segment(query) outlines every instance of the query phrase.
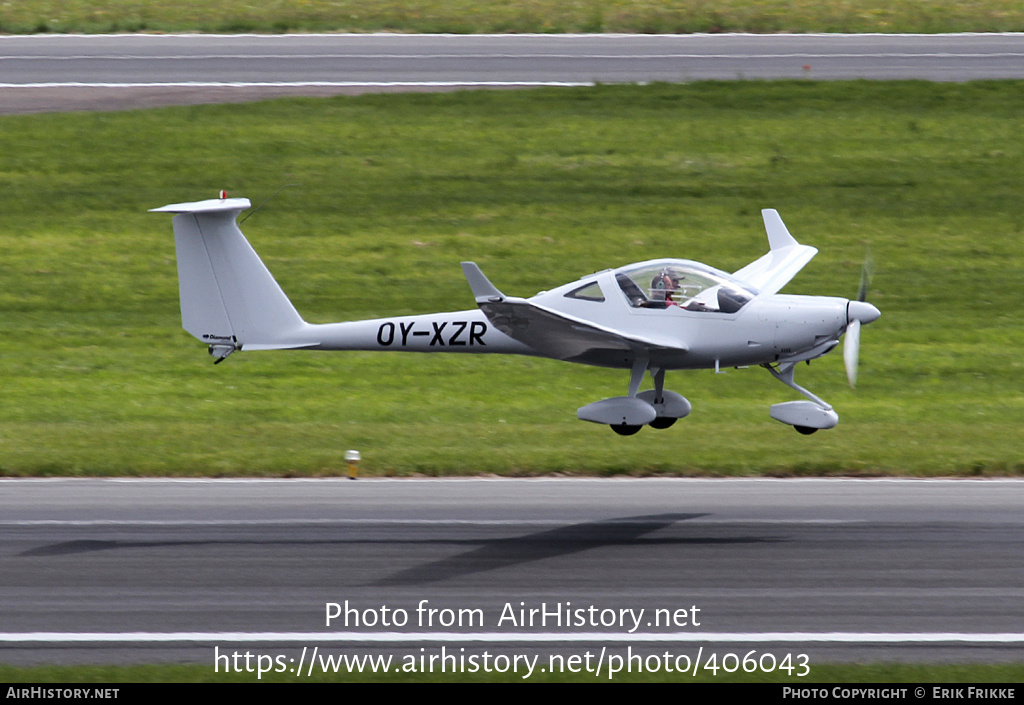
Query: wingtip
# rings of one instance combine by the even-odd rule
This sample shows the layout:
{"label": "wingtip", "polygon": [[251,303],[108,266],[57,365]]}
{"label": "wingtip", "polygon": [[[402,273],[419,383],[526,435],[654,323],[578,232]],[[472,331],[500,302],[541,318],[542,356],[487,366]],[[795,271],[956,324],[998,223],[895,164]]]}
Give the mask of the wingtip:
{"label": "wingtip", "polygon": [[475,262],[469,261],[462,261],[461,265],[465,276],[477,303],[494,303],[502,301],[505,297],[490,281]]}
{"label": "wingtip", "polygon": [[770,246],[770,249],[774,250],[799,244],[793,237],[788,230],[777,210],[773,209],[761,209],[762,216]]}

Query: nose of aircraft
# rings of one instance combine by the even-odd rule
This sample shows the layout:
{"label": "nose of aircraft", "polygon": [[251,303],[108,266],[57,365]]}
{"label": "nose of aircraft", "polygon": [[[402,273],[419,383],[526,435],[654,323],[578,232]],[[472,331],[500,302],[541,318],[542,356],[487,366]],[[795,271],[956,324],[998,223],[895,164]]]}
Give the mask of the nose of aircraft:
{"label": "nose of aircraft", "polygon": [[864,301],[848,301],[848,320],[851,322],[856,320],[863,324],[867,324],[876,320],[881,316],[880,311],[873,305]]}

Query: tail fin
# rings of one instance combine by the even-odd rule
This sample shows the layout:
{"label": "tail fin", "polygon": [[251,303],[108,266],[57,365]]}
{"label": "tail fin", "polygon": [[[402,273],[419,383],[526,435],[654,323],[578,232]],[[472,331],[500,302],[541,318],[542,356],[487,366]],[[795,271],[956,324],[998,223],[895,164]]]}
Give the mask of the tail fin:
{"label": "tail fin", "polygon": [[175,236],[183,327],[191,334],[211,346],[211,353],[221,359],[237,349],[279,349],[308,346],[299,340],[306,325],[235,223],[238,214],[252,205],[246,198],[226,198],[168,205],[151,211],[175,213],[173,224]]}

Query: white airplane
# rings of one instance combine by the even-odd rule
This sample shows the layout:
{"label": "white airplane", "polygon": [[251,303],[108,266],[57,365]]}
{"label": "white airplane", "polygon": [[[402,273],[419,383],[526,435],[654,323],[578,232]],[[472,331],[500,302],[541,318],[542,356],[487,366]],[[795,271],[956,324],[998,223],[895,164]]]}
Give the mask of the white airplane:
{"label": "white airplane", "polygon": [[[578,409],[578,419],[605,424],[621,435],[633,435],[645,425],[663,430],[689,414],[692,405],[681,395],[663,388],[666,370],[763,366],[776,378],[808,399],[772,405],[770,416],[806,434],[836,426],[839,417],[830,405],[794,382],[796,364],[828,354],[845,334],[844,357],[850,386],[855,383],[861,325],[875,321],[881,313],[867,301],[865,276],[857,300],[829,297],[785,295],[777,293],[818,251],[793,239],[776,210],[762,210],[771,251],[732,274],[686,259],[657,259],[601,271],[526,299],[504,295],[472,261],[461,265],[479,308],[470,310],[326,324],[305,323],[235,223],[239,214],[252,205],[246,198],[222,198],[163,206],[152,211],[173,213],[183,328],[206,344],[218,364],[235,351],[296,349],[519,354],[631,370],[627,395],[601,400]],[[646,373],[653,379],[653,389],[639,391]]]}

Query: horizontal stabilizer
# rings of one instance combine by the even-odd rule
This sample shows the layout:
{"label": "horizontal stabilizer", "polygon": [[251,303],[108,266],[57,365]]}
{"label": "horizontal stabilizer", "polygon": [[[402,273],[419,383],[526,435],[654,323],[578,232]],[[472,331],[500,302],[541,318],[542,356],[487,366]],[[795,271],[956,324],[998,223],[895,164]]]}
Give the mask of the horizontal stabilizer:
{"label": "horizontal stabilizer", "polygon": [[212,199],[196,202],[173,204],[157,208],[150,209],[150,212],[189,213],[204,213],[233,212],[238,213],[251,207],[251,201],[246,198],[232,198],[228,199]]}

